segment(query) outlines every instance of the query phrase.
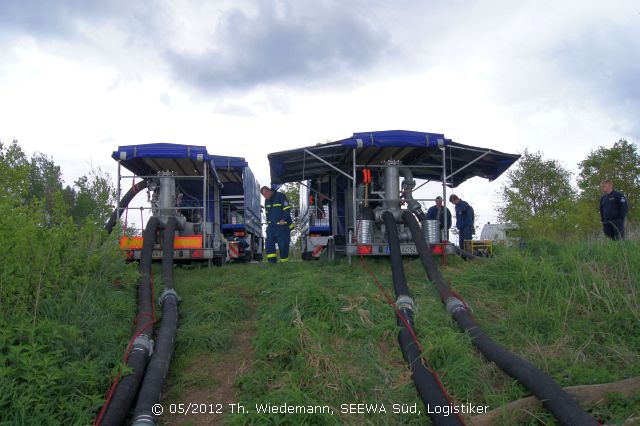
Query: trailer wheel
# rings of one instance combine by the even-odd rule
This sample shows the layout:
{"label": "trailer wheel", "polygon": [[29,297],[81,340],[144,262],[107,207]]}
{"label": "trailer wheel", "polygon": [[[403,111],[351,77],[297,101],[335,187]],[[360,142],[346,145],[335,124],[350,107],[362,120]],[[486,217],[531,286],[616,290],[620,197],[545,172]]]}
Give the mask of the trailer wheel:
{"label": "trailer wheel", "polygon": [[301,239],[301,257],[303,261],[307,261],[310,260],[307,250],[307,246],[306,237],[302,238]]}
{"label": "trailer wheel", "polygon": [[225,257],[221,256],[217,257],[214,257],[213,260],[214,265],[218,267],[222,267],[226,262],[224,261],[226,260]]}
{"label": "trailer wheel", "polygon": [[327,256],[329,261],[335,261],[336,259],[336,248],[333,239],[329,239],[327,243]]}

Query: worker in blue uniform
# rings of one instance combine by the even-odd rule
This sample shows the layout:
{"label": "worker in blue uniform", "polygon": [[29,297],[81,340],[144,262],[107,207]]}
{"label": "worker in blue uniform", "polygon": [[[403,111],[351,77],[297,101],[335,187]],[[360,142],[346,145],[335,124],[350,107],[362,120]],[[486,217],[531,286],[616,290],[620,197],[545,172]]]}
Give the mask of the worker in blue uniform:
{"label": "worker in blue uniform", "polygon": [[286,196],[282,193],[274,190],[266,186],[261,188],[261,193],[265,199],[265,210],[267,223],[266,242],[266,258],[271,263],[277,263],[276,243],[280,253],[280,262],[288,262],[289,258],[290,233],[294,226],[291,217],[291,207]]}
{"label": "worker in blue uniform", "polygon": [[449,197],[449,201],[455,205],[456,221],[456,228],[458,229],[459,237],[459,245],[461,249],[464,249],[464,240],[471,240],[474,232],[474,212],[472,207],[466,202],[460,199],[457,195],[453,194]]}
{"label": "worker in blue uniform", "polygon": [[612,181],[608,179],[601,182],[600,188],[603,194],[600,200],[600,215],[604,234],[608,237],[614,240],[619,240],[624,239],[625,235],[624,226],[624,222],[628,209],[628,204],[625,196],[620,192],[614,190]]}
{"label": "worker in blue uniform", "polygon": [[[442,197],[438,196],[435,200],[436,204],[428,209],[426,214],[426,218],[430,220],[438,220],[439,222],[441,234],[441,238],[448,241],[449,237],[449,230],[452,225],[452,218],[451,211],[443,206],[443,201]],[[445,213],[446,215],[446,220],[447,226],[445,231]]]}

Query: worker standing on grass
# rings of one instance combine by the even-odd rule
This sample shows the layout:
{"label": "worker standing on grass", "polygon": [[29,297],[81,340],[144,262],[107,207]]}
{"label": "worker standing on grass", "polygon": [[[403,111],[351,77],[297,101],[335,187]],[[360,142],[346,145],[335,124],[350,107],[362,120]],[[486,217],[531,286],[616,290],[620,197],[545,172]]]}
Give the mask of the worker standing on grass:
{"label": "worker standing on grass", "polygon": [[464,240],[471,240],[474,232],[474,212],[472,207],[466,202],[461,200],[457,195],[453,194],[449,197],[449,201],[455,205],[456,219],[456,228],[458,229],[459,237],[459,245],[461,249],[464,249]]}
{"label": "worker standing on grass", "polygon": [[288,262],[289,249],[290,243],[290,233],[293,226],[290,213],[291,207],[286,196],[283,193],[273,190],[265,185],[260,191],[265,199],[265,208],[267,224],[266,239],[266,257],[270,263],[277,263],[276,246],[277,242],[280,254],[280,262]]}
{"label": "worker standing on grass", "polygon": [[[432,220],[439,220],[440,231],[443,239],[448,241],[449,237],[449,230],[452,225],[452,217],[451,213],[449,209],[443,206],[443,201],[442,197],[438,196],[435,200],[436,204],[428,209],[426,214],[426,218]],[[447,228],[445,231],[445,213],[446,217]]]}
{"label": "worker standing on grass", "polygon": [[608,237],[614,240],[619,240],[624,239],[625,235],[624,228],[624,223],[625,217],[628,211],[628,204],[625,196],[620,192],[614,190],[612,181],[608,179],[601,182],[600,188],[603,194],[600,200],[600,215],[604,234]]}

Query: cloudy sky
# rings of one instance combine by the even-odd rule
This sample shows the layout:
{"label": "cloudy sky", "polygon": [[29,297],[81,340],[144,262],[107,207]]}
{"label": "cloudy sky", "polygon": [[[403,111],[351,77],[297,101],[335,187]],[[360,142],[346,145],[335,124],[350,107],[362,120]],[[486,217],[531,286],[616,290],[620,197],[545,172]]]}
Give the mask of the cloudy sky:
{"label": "cloudy sky", "polygon": [[[420,0],[389,1],[375,0],[257,0],[167,1],[1,0],[0,9],[0,140],[6,143],[17,138],[26,151],[51,154],[69,183],[96,165],[115,174],[115,163],[109,155],[120,145],[160,142],[206,145],[210,153],[245,157],[262,184],[269,183],[267,153],[349,137],[353,132],[399,129],[441,133],[458,142],[512,152],[539,150],[573,170],[591,149],[625,138],[637,144],[640,140],[640,5],[637,1],[555,0],[492,1]],[[494,220],[492,196],[504,182],[475,179],[459,187],[456,192],[475,206],[479,221]]]}

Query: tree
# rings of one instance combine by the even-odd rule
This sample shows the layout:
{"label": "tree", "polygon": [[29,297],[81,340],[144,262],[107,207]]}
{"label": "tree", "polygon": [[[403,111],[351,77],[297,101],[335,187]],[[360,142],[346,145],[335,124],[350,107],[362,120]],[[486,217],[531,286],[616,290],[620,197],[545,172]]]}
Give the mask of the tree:
{"label": "tree", "polygon": [[599,184],[605,179],[611,179],[614,184],[614,188],[624,193],[630,201],[630,207],[629,218],[640,219],[640,211],[632,208],[635,201],[640,199],[640,153],[637,146],[623,139],[621,139],[610,148],[600,147],[588,154],[586,158],[578,164],[580,170],[577,181],[581,192],[579,197],[585,201],[593,215],[597,216],[600,195]]}
{"label": "tree", "polygon": [[575,199],[575,195],[570,183],[571,173],[556,160],[545,160],[541,152],[531,153],[526,149],[516,167],[507,172],[508,183],[502,187],[500,195],[501,203],[497,208],[500,220],[516,223],[525,234],[555,234],[564,232],[566,225],[566,219],[572,203]]}
{"label": "tree", "polygon": [[76,223],[81,223],[85,220],[90,217],[98,223],[105,223],[108,219],[112,211],[112,206],[115,202],[115,188],[113,187],[112,180],[107,172],[103,172],[99,167],[96,169],[92,169],[88,176],[82,176],[76,180],[71,195],[65,188],[64,195],[65,199],[72,198],[74,202],[72,209],[72,215]]}
{"label": "tree", "polygon": [[55,194],[62,191],[62,178],[60,168],[54,163],[52,158],[40,153],[34,153],[31,158],[29,172],[29,188],[27,198],[27,202],[34,202],[41,199],[44,203],[46,213],[50,216],[53,214]]}
{"label": "tree", "polygon": [[295,241],[296,243],[301,233],[300,224],[298,214],[300,197],[299,182],[293,182],[289,183],[285,183],[278,191],[286,195],[290,205],[292,206],[291,212],[292,222],[294,224],[294,228],[291,234],[291,246],[294,247]]}
{"label": "tree", "polygon": [[11,198],[15,203],[20,204],[24,203],[29,191],[29,184],[30,166],[27,157],[19,145],[17,140],[13,140],[7,147],[0,140],[0,184],[2,188],[2,196]]}

